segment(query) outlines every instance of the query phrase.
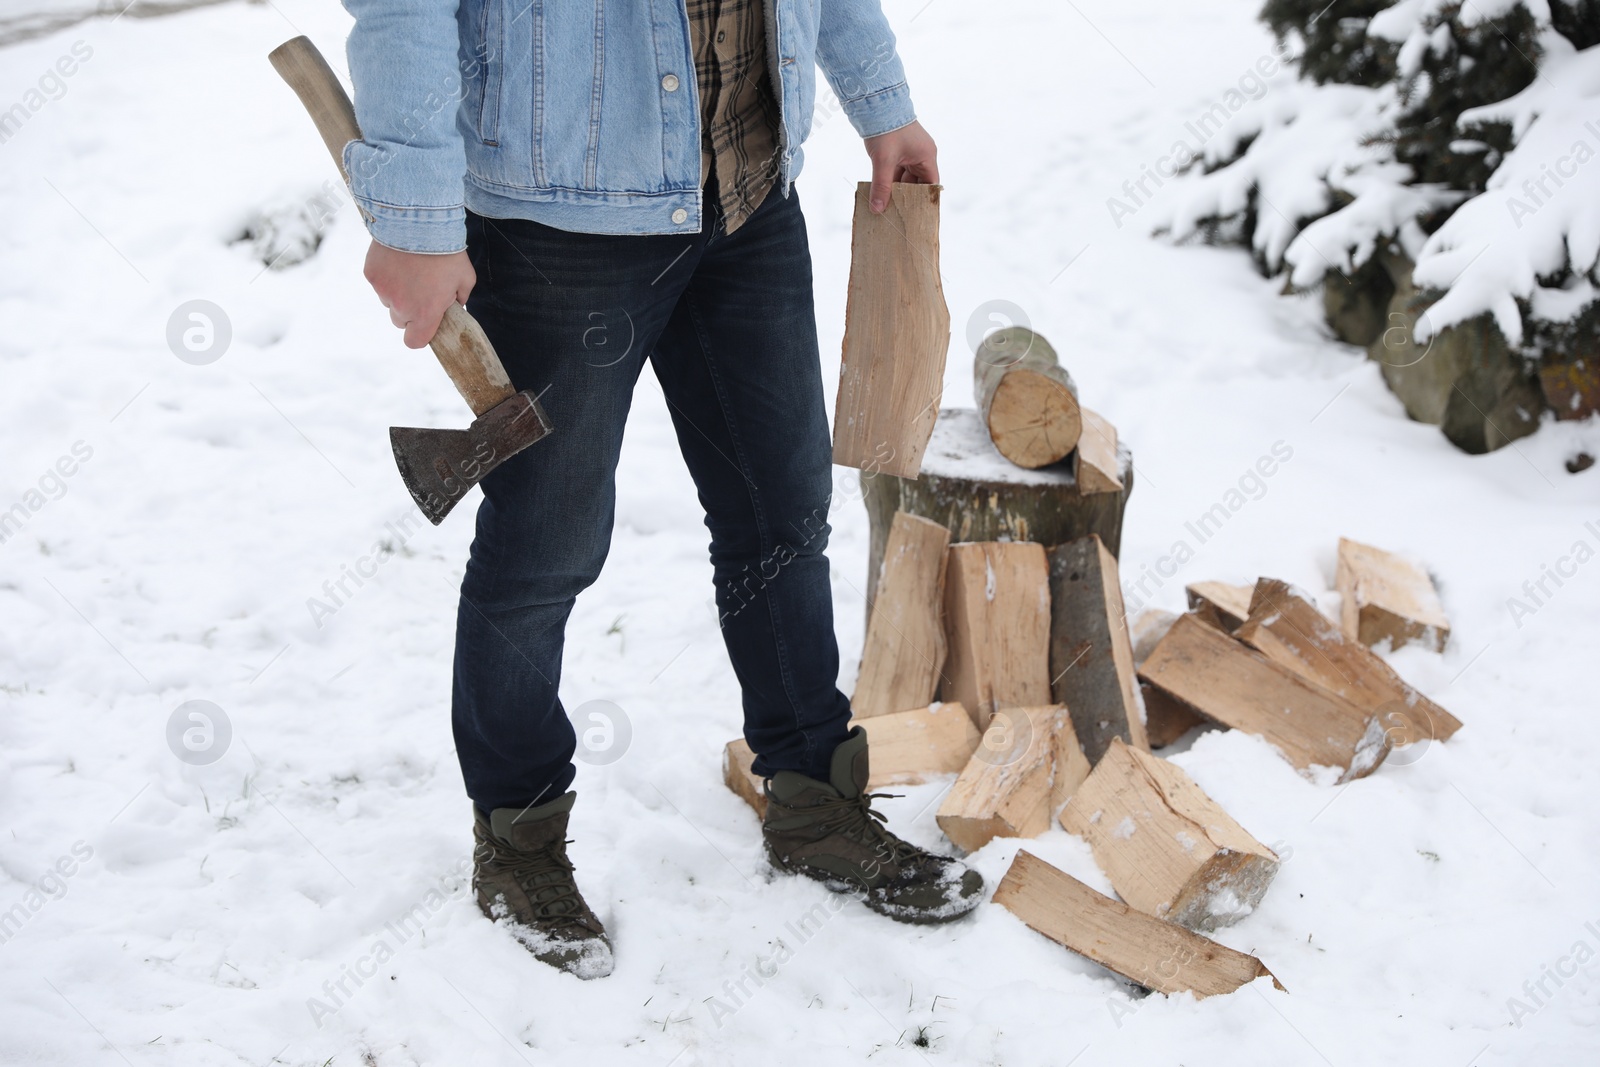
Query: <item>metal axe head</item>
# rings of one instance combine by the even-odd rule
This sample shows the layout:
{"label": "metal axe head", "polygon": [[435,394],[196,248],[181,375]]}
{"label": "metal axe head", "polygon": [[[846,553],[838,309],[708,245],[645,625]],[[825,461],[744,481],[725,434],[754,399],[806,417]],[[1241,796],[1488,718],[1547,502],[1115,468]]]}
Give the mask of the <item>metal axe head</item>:
{"label": "metal axe head", "polygon": [[469,490],[497,466],[552,432],[551,424],[532,390],[521,391],[484,412],[465,430],[390,427],[390,436],[395,459],[404,483],[420,510],[437,526]]}

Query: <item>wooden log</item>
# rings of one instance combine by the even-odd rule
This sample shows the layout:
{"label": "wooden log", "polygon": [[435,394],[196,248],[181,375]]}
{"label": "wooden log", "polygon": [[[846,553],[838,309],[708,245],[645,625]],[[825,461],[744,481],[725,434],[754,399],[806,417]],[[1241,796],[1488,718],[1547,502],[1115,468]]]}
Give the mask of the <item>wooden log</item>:
{"label": "wooden log", "polygon": [[996,708],[1039,706],[1051,703],[1049,666],[1050,600],[1047,559],[1043,546],[1033,542],[982,542],[951,544],[946,574],[944,619],[949,652],[940,684],[941,699],[964,704],[980,731],[986,729]]}
{"label": "wooden log", "polygon": [[1052,548],[1048,553],[1051,615],[1049,667],[1053,700],[1070,708],[1075,732],[1091,765],[1096,763],[1117,737],[1139,748],[1149,749],[1127,622],[1120,588],[1117,561],[1094,534]]}
{"label": "wooden log", "polygon": [[881,576],[871,608],[859,673],[851,704],[855,719],[928,706],[934,699],[947,651],[942,612],[949,531],[936,523],[903,512],[895,514],[886,549]]}
{"label": "wooden log", "polygon": [[1387,551],[1341,537],[1337,557],[1336,586],[1342,598],[1341,624],[1347,636],[1369,647],[1387,639],[1395,649],[1414,640],[1442,653],[1450,635],[1450,626],[1430,576],[1419,566]]}
{"label": "wooden log", "polygon": [[1176,742],[1194,728],[1207,725],[1208,720],[1197,714],[1190,707],[1148,684],[1141,681],[1140,690],[1145,712],[1147,742],[1152,750],[1164,748]]}
{"label": "wooden log", "polygon": [[1214,581],[1203,581],[1190,584],[1184,588],[1191,611],[1199,613],[1204,621],[1221,623],[1219,627],[1230,633],[1237,629],[1249,616],[1253,587]]}
{"label": "wooden log", "polygon": [[[962,772],[980,744],[980,735],[966,710],[959,704],[948,703],[915,710],[878,716],[860,723],[869,738],[869,791],[896,784],[917,784],[937,775]],[[725,785],[754,809],[758,817],[764,817],[766,806],[762,777],[753,773],[754,754],[743,737],[726,744],[722,763]]]}
{"label": "wooden log", "polygon": [[1075,480],[1084,494],[1120,493],[1124,488],[1123,466],[1120,461],[1118,436],[1114,425],[1102,416],[1085,407],[1080,410],[1083,427],[1073,462]]}
{"label": "wooden log", "polygon": [[1237,922],[1255,909],[1278,871],[1279,858],[1240,826],[1176,765],[1127,745],[1117,739],[1058,817],[1064,829],[1085,839],[1118,895],[1132,907],[1194,930],[1212,930]]}
{"label": "wooden log", "polygon": [[1133,618],[1129,626],[1133,658],[1135,667],[1141,666],[1159,642],[1164,637],[1179,616],[1175,613],[1159,609],[1146,609]]}
{"label": "wooden log", "polygon": [[1144,987],[1167,994],[1189,991],[1197,998],[1228,993],[1261,977],[1270,977],[1279,990],[1284,987],[1258,959],[1219,944],[1189,930],[1137,910],[1100,893],[1028,852],[1019,850],[992,899],[1042,935]]}
{"label": "wooden log", "polygon": [[[1144,710],[1146,739],[1151,749],[1163,748],[1175,742],[1190,730],[1207,722],[1184,705],[1141,681],[1139,689]],[[1158,609],[1147,609],[1134,618],[1129,631],[1133,642],[1133,656],[1136,669],[1142,665],[1179,616],[1174,613]],[[1219,617],[1214,625],[1222,625]]]}
{"label": "wooden log", "polygon": [[856,195],[841,372],[835,412],[834,463],[915,479],[938,414],[950,331],[939,268],[939,185],[893,184],[889,206],[879,215],[869,207],[870,183],[861,182]]}
{"label": "wooden log", "polygon": [[1377,714],[1384,721],[1394,744],[1406,744],[1425,739],[1446,740],[1463,725],[1454,715],[1406,683],[1381,657],[1359,642],[1348,637],[1306,597],[1281,580],[1261,578],[1255,587],[1249,619],[1233,636],[1303,678]]}
{"label": "wooden log", "polygon": [[935,521],[950,530],[954,541],[1033,541],[1051,545],[1096,533],[1115,556],[1119,548],[1124,508],[1133,486],[1131,460],[1125,451],[1118,454],[1123,491],[1083,494],[1068,464],[1028,471],[1014,465],[996,453],[979,414],[972,409],[947,409],[941,412],[924,459],[921,477],[913,480],[864,470],[860,479],[871,528],[866,598],[871,603],[892,519],[900,510]]}
{"label": "wooden log", "polygon": [[981,735],[967,709],[957,702],[946,702],[919,709],[876,716],[860,721],[869,739],[870,784],[874,787],[889,784],[914,784],[940,774],[957,774],[963,770],[980,743]]}
{"label": "wooden log", "polygon": [[763,783],[764,779],[754,773],[752,769],[754,755],[747,742],[741,737],[726,743],[723,758],[723,774],[725,786],[751,806],[758,818],[764,819],[766,802]]}
{"label": "wooden log", "polygon": [[992,332],[976,349],[974,361],[974,390],[977,406],[996,449],[1011,462],[1031,470],[1061,461],[1077,447],[1083,429],[1077,389],[1068,372],[1059,365],[1056,352],[1043,337],[1024,326],[1011,326]]}
{"label": "wooden log", "polygon": [[1035,837],[1050,827],[1054,813],[1070,798],[1090,772],[1074,733],[1066,708],[1056,705],[1037,708],[1008,708],[997,711],[978,748],[939,807],[936,820],[950,841],[971,853],[997,837]]}
{"label": "wooden log", "polygon": [[1318,767],[1336,768],[1338,783],[1369,775],[1388,755],[1392,743],[1377,715],[1313,684],[1192,615],[1181,616],[1139,672],[1142,680],[1220,724],[1263,737],[1304,773]]}

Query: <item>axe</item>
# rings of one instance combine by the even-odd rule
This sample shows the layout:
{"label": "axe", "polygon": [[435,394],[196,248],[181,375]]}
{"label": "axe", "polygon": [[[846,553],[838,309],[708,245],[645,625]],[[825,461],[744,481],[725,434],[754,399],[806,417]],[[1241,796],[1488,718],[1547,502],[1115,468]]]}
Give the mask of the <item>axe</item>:
{"label": "axe", "polygon": [[[480,324],[459,304],[451,304],[429,346],[476,417],[466,430],[390,427],[390,440],[399,472],[414,501],[432,523],[438,525],[472,486],[503,462],[550,433],[553,428],[532,390],[516,391]],[[343,175],[343,150],[347,143],[362,137],[351,101],[319,51],[306,36],[298,36],[273,49],[268,58],[276,70],[301,99]]]}

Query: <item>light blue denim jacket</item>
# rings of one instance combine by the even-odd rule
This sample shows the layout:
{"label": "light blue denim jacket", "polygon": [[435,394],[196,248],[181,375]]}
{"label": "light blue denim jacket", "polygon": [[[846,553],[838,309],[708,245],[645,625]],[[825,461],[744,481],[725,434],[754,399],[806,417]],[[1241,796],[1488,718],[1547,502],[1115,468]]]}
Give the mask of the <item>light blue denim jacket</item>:
{"label": "light blue denim jacket", "polygon": [[[701,226],[700,112],[688,18],[683,0],[343,0],[356,21],[347,48],[363,140],[347,144],[344,157],[355,198],[375,240],[398,249],[437,254],[465,247],[465,207],[486,216],[525,218],[568,230],[621,234],[695,233]],[[857,133],[866,138],[901,128],[916,118],[894,39],[877,0],[765,0],[770,70],[777,74],[781,115],[778,190],[785,196],[802,163],[801,145],[812,125],[816,66],[821,65]]]}

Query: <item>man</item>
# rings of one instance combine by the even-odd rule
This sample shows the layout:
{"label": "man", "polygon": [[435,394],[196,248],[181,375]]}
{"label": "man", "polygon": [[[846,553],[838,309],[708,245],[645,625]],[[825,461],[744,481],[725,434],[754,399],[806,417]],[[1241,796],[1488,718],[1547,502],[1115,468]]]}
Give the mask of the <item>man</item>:
{"label": "man", "polygon": [[870,908],[904,922],[943,922],[968,912],[981,898],[982,878],[955,861],[917,849],[888,832],[866,793],[867,743],[838,687],[826,545],[832,462],[815,331],[809,251],[794,182],[812,115],[815,65],[821,64],[872,160],[872,208],[886,206],[893,181],[937,182],[935,145],[916,121],[891,32],[876,0],[346,0],[356,20],[348,51],[363,139],[345,147],[354,194],[373,237],[365,273],[412,348],[426,344],[452,301],[469,301],[518,389],[535,389],[557,430],[486,477],[458,613],[453,694],[453,730],[467,790],[475,806],[475,886],[480,906],[543,960],[587,979],[611,971],[611,942],[579,891],[565,850],[576,738],[557,693],[565,624],[577,594],[598,576],[612,533],[615,469],[634,383],[647,359],[659,380],[706,516],[722,632],[743,696],[745,735],[767,780],[766,849],[774,866],[859,895]]}

